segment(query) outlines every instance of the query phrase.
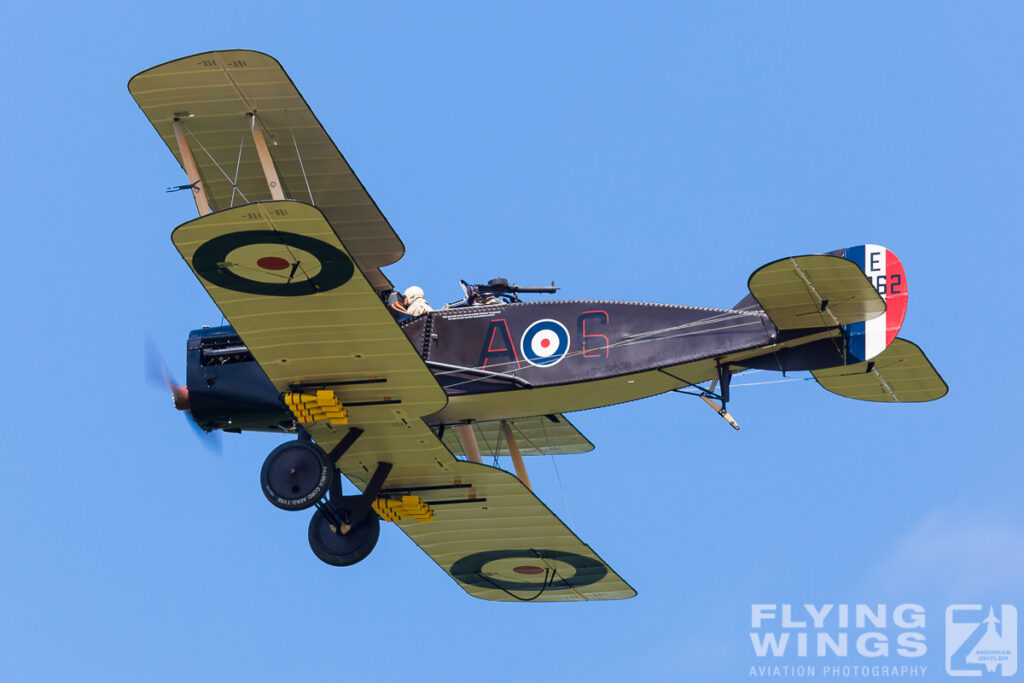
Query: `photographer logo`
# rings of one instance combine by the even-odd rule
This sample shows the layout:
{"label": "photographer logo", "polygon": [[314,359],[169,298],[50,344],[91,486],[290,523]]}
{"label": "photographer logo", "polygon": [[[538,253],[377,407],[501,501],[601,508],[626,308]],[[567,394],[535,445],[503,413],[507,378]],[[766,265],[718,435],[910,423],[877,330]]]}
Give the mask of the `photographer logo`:
{"label": "photographer logo", "polygon": [[946,611],[946,645],[945,654],[946,671],[950,676],[993,677],[991,673],[1008,678],[1017,672],[1018,614],[1014,605],[957,604],[949,606]]}

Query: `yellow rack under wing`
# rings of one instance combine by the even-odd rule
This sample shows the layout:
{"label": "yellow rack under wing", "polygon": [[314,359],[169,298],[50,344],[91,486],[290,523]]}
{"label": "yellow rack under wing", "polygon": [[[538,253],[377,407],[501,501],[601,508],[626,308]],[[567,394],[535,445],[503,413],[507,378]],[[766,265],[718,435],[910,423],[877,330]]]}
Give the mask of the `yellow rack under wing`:
{"label": "yellow rack under wing", "polygon": [[332,425],[343,425],[348,423],[347,411],[343,407],[334,392],[329,390],[319,390],[314,394],[307,394],[296,392],[288,392],[284,394],[284,401],[300,424],[309,424],[318,420],[328,419]]}
{"label": "yellow rack under wing", "polygon": [[429,505],[418,496],[412,495],[406,495],[398,499],[378,497],[371,506],[383,521],[395,522],[407,519],[416,519],[420,521],[433,521],[433,512]]}

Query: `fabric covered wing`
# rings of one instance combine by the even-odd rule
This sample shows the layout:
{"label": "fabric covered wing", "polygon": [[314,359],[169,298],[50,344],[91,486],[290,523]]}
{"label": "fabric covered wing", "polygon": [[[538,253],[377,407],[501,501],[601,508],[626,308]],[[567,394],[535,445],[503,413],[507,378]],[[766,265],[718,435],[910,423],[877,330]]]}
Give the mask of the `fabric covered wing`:
{"label": "fabric covered wing", "polygon": [[811,372],[822,387],[833,393],[846,397],[876,402],[921,402],[935,400],[944,396],[948,391],[947,385],[918,346],[898,337],[886,350],[869,362],[815,371]]}
{"label": "fabric covered wing", "polygon": [[886,303],[858,266],[845,258],[825,255],[809,255],[785,258],[762,266],[749,277],[748,289],[778,329],[782,330],[840,326],[872,319],[886,312]]}
{"label": "fabric covered wing", "polygon": [[[395,465],[385,484],[389,494],[397,496],[412,492],[430,505],[435,520],[428,522],[406,519],[396,524],[468,593],[478,598],[496,601],[531,600],[541,602],[620,599],[633,597],[637,593],[533,494],[515,475],[502,469],[455,459],[421,419],[414,422],[366,432],[339,464],[346,476],[363,489],[379,460],[385,459]],[[314,426],[313,437],[329,450],[342,436],[326,427]]]}
{"label": "fabric covered wing", "polygon": [[[539,416],[509,419],[509,423],[522,455],[556,455],[582,453],[592,451],[594,446],[564,415],[557,414],[549,416]],[[482,456],[508,456],[509,452],[507,442],[502,432],[502,420],[472,422]],[[448,426],[442,434],[444,444],[453,454],[464,455],[464,449],[458,437],[456,430]]]}
{"label": "fabric covered wing", "polygon": [[394,465],[384,485],[389,496],[415,493],[432,507],[434,522],[406,519],[396,523],[471,595],[490,600],[514,600],[535,595],[541,601],[629,598],[636,593],[584,544],[516,477],[504,470],[455,459],[421,418],[442,409],[447,399],[423,361],[352,260],[319,209],[293,200],[248,205],[211,214],[182,225],[172,234],[176,247],[279,391],[319,388],[332,389],[348,412],[348,427],[318,420],[305,428],[327,452],[340,442],[353,426],[365,431],[337,463],[344,474],[362,489],[380,461]]}
{"label": "fabric covered wing", "polygon": [[277,389],[283,393],[300,385],[333,389],[349,410],[349,421],[362,427],[429,414],[446,405],[446,395],[373,290],[366,282],[321,212],[315,207],[288,200],[252,204],[214,213],[179,226],[171,236],[176,247]]}
{"label": "fabric covered wing", "polygon": [[320,208],[358,266],[377,291],[391,286],[378,267],[398,261],[404,253],[404,246],[279,63],[267,54],[239,50],[202,53],[163,64],[135,75],[129,83],[129,91],[179,162],[183,163],[173,128],[174,118],[180,118],[213,211],[272,198],[254,143],[251,114],[255,112],[286,197],[306,201]]}

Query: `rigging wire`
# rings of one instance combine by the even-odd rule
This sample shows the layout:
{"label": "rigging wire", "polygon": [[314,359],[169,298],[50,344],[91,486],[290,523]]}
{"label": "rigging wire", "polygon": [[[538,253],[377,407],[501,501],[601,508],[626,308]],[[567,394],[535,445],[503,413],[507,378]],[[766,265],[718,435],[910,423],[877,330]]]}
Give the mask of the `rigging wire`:
{"label": "rigging wire", "polygon": [[[715,333],[749,325],[751,321],[745,320],[736,324],[712,326],[705,329],[652,338],[651,335],[703,326],[713,325],[718,322],[734,321],[737,316],[726,314],[719,316],[715,316],[684,324],[647,332],[640,338],[632,338],[613,343],[608,346],[609,349],[680,338],[700,334]],[[515,366],[516,370],[520,367],[516,361],[508,361],[489,365],[489,367],[500,368],[507,366]],[[449,386],[453,387],[478,381],[479,378],[470,378]],[[565,358],[571,358],[582,355],[583,350],[566,353]],[[450,375],[460,373],[459,369],[434,373],[438,375]]]}
{"label": "rigging wire", "polygon": [[232,190],[229,207],[233,207],[234,198],[236,191],[241,194],[237,187],[237,182],[244,144],[244,134],[240,138],[238,157],[236,163],[235,176],[232,182]]}
{"label": "rigging wire", "polygon": [[[514,421],[512,426],[532,448],[542,455],[545,455],[549,457],[553,465],[559,485],[563,500],[569,520],[569,526],[571,530],[575,529],[574,521],[565,490],[557,465],[554,454],[545,453],[543,449],[533,442]],[[547,436],[547,428],[545,423],[543,426],[546,438]]]}
{"label": "rigging wire", "polygon": [[741,387],[745,387],[794,382],[802,382],[814,380],[816,378],[812,377],[792,378],[750,383],[732,384],[731,388]]}
{"label": "rigging wire", "polygon": [[182,122],[182,124],[185,129],[192,138],[200,147],[215,166],[222,174],[227,181],[232,184],[232,188],[236,189],[246,203],[250,203],[248,199],[232,180],[231,178],[202,143],[186,123]]}
{"label": "rigging wire", "polygon": [[315,206],[315,202],[312,193],[308,179],[294,133],[294,130],[290,129],[291,135],[303,176],[310,198],[310,203]]}

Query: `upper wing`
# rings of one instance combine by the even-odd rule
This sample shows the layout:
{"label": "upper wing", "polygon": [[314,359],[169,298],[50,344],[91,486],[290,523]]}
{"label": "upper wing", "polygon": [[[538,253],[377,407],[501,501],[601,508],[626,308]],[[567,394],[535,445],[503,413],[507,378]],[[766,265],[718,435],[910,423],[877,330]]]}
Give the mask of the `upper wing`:
{"label": "upper wing", "polygon": [[[492,600],[535,599],[545,601],[626,598],[636,593],[584,544],[513,474],[497,468],[456,460],[420,417],[441,410],[447,399],[426,365],[357,268],[319,210],[296,201],[273,201],[220,211],[183,224],[172,234],[176,247],[279,391],[320,388],[332,389],[348,412],[349,425],[365,430],[337,464],[348,478],[363,489],[380,461],[394,465],[384,485],[390,495],[415,492],[432,508],[434,522],[405,519],[397,524],[471,595]],[[323,420],[305,426],[315,440],[329,452],[349,430]]]}
{"label": "upper wing", "polygon": [[[550,415],[508,419],[508,422],[519,445],[521,455],[555,455],[581,453],[593,450],[593,444],[573,426],[564,415],[554,414]],[[505,456],[509,455],[507,442],[502,433],[502,420],[472,422],[472,424],[482,455]],[[445,429],[441,436],[446,447],[454,454],[464,455],[465,451],[454,429]]]}
{"label": "upper wing", "polygon": [[863,400],[881,402],[921,402],[935,400],[944,396],[948,391],[947,385],[918,346],[898,337],[882,352],[871,361],[811,372],[820,385],[829,391],[842,396]]}
{"label": "upper wing", "polygon": [[376,290],[391,288],[379,267],[399,260],[405,251],[402,243],[279,63],[268,55],[252,51],[236,50],[204,53],[168,62],[135,75],[128,84],[130,92],[179,162],[184,165],[173,127],[175,118],[180,119],[197,165],[201,182],[213,211],[272,198],[252,134],[253,120],[258,120],[286,197],[304,200],[320,208],[356,263]]}
{"label": "upper wing", "polygon": [[782,330],[840,326],[876,318],[887,310],[885,302],[857,264],[844,258],[827,255],[808,255],[782,259],[763,266],[754,272],[748,280],[748,288],[776,327]]}

